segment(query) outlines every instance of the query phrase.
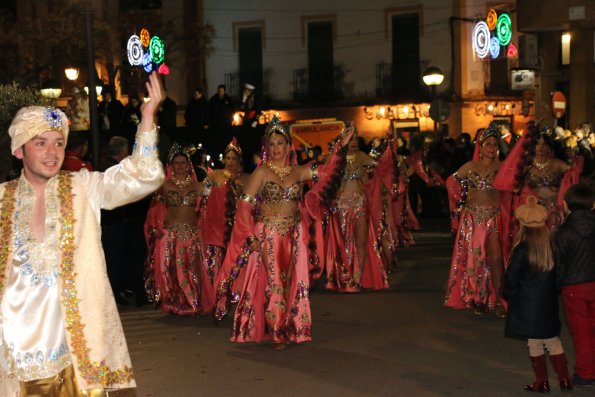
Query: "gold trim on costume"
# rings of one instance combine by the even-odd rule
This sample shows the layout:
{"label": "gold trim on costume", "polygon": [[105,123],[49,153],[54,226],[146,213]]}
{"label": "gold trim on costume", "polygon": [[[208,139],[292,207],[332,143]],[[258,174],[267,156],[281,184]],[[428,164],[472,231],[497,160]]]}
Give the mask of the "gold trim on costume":
{"label": "gold trim on costume", "polygon": [[[117,384],[128,383],[134,378],[132,368],[128,367],[112,370],[104,363],[98,362],[92,362],[89,356],[90,350],[83,332],[85,325],[82,321],[78,306],[79,301],[75,278],[75,267],[73,258],[75,249],[74,238],[74,231],[75,219],[73,206],[72,179],[72,174],[61,171],[58,175],[58,197],[60,201],[60,209],[62,221],[62,225],[59,238],[61,250],[60,276],[62,280],[62,303],[66,316],[67,330],[71,336],[71,350],[77,360],[78,368],[82,377],[90,383],[98,383],[105,387]],[[13,227],[13,217],[15,209],[15,194],[18,184],[18,180],[14,180],[5,184],[5,190],[0,202],[1,207],[0,220],[0,240],[8,243],[0,244],[0,297],[3,292],[7,261],[11,254]]]}
{"label": "gold trim on costume", "polygon": [[5,242],[0,245],[0,297],[2,296],[6,274],[6,266],[11,253],[13,235],[13,217],[15,206],[15,194],[18,183],[18,179],[5,183],[5,188],[3,196],[0,202],[0,241]]}
{"label": "gold trim on costume", "polygon": [[255,197],[249,194],[244,193],[240,199],[250,204],[255,205],[257,202]]}
{"label": "gold trim on costume", "polygon": [[62,249],[61,257],[62,297],[66,315],[67,329],[71,336],[71,349],[77,360],[77,365],[82,377],[90,383],[99,383],[105,387],[116,384],[130,382],[133,378],[132,368],[127,367],[120,369],[112,370],[104,363],[90,361],[89,350],[83,330],[85,326],[82,320],[78,307],[79,299],[75,279],[75,267],[73,256],[75,247],[74,242],[74,228],[75,220],[73,204],[72,181],[71,174],[61,172],[58,176],[59,180],[58,191],[62,221],[60,244]]}

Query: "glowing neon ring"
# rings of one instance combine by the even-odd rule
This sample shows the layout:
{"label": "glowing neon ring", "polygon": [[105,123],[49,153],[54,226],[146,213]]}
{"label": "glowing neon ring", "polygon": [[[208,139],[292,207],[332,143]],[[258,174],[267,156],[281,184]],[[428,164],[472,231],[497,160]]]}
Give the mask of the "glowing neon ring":
{"label": "glowing neon ring", "polygon": [[498,18],[497,12],[493,9],[490,9],[487,15],[486,20],[487,25],[490,30],[494,30],[495,29],[497,24]]}
{"label": "glowing neon ring", "polygon": [[144,28],[140,31],[140,38],[141,42],[144,47],[148,47],[150,42],[150,38],[151,38],[148,30]]}
{"label": "glowing neon ring", "polygon": [[474,26],[472,40],[472,45],[473,49],[477,54],[481,58],[485,58],[489,52],[490,32],[486,22],[480,21]]}
{"label": "glowing neon ring", "polygon": [[127,54],[129,63],[133,66],[137,66],[142,65],[142,58],[143,54],[142,47],[140,39],[137,35],[132,35],[129,39],[127,45]]}
{"label": "glowing neon ring", "polygon": [[510,43],[507,50],[507,56],[510,57],[517,57],[518,55],[518,50],[516,46],[512,43]]}
{"label": "glowing neon ring", "polygon": [[161,74],[165,75],[169,75],[170,72],[168,66],[164,63],[160,65],[158,69],[158,73]]}
{"label": "glowing neon ring", "polygon": [[157,64],[160,64],[164,62],[165,54],[164,44],[162,40],[157,36],[153,36],[150,41],[149,49],[152,60]]}
{"label": "glowing neon ring", "polygon": [[498,19],[496,30],[496,35],[500,44],[504,47],[510,43],[512,37],[511,20],[508,14],[501,14]]}
{"label": "glowing neon ring", "polygon": [[151,73],[153,69],[153,63],[151,57],[151,55],[147,52],[146,51],[143,55],[142,62],[144,70],[148,73]]}
{"label": "glowing neon ring", "polygon": [[497,38],[493,36],[490,40],[489,51],[492,58],[494,59],[498,57],[500,53],[500,44]]}

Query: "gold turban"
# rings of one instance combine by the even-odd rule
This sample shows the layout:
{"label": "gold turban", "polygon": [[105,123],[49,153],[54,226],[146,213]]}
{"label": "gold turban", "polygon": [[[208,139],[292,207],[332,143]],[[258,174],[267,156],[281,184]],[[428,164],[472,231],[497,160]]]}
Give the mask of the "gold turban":
{"label": "gold turban", "polygon": [[11,153],[15,153],[16,150],[27,142],[39,135],[45,132],[52,131],[58,131],[66,140],[68,137],[69,129],[68,124],[68,120],[66,116],[61,110],[52,107],[32,106],[22,108],[18,111],[9,128],[9,135],[11,139]]}

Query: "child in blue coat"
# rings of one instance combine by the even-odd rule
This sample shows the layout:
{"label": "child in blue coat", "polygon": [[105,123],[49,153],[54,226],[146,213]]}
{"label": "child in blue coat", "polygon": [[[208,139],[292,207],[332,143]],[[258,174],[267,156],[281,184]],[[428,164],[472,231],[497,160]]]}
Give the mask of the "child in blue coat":
{"label": "child in blue coat", "polygon": [[572,385],[568,372],[566,356],[559,337],[561,326],[558,311],[558,296],[556,284],[556,274],[554,268],[554,257],[549,232],[546,226],[548,212],[545,207],[538,205],[536,197],[529,197],[526,203],[516,210],[516,216],[521,227],[512,251],[510,262],[504,276],[503,295],[509,304],[505,331],[507,336],[526,338],[530,356],[535,374],[535,382],[525,386],[525,391],[550,392],[545,353],[546,348],[558,377],[560,388],[564,390],[572,390]]}

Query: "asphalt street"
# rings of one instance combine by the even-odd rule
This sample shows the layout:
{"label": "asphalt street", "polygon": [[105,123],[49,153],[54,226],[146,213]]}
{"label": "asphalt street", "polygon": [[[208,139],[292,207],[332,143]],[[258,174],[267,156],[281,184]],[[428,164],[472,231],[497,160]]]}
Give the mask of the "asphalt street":
{"label": "asphalt street", "polygon": [[[139,308],[122,307],[121,315],[131,354],[138,387],[138,397],[267,396],[309,397],[326,396],[356,397],[365,396],[479,396],[492,397],[527,396],[522,386],[534,379],[524,342],[504,337],[504,320],[493,315],[477,315],[472,312],[449,309],[443,306],[444,290],[449,268],[452,243],[446,220],[422,220],[422,232],[415,234],[417,246],[399,251],[397,269],[390,277],[391,289],[380,292],[365,292],[358,294],[339,294],[316,288],[311,295],[313,318],[313,342],[291,345],[284,351],[273,351],[270,343],[254,344],[234,344],[228,341],[231,321],[228,317],[216,327],[211,316],[195,317],[179,317],[165,314],[149,306]],[[562,339],[570,361],[575,361],[568,329],[564,326]],[[554,372],[550,364],[551,395],[569,395],[559,390]],[[595,396],[595,387],[584,387],[571,392],[575,396]]]}

